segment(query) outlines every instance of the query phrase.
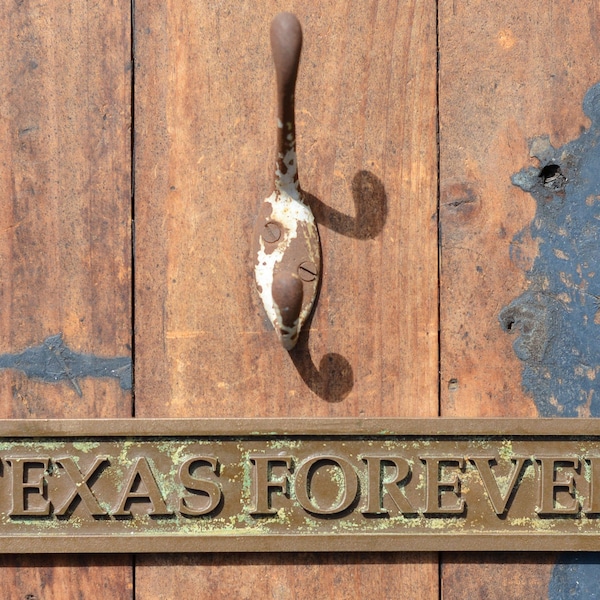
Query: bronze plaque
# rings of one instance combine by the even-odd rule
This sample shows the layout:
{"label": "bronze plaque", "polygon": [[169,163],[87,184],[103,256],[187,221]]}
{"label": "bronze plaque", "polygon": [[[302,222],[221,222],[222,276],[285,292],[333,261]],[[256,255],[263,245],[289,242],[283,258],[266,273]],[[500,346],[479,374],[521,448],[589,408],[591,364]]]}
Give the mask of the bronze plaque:
{"label": "bronze plaque", "polygon": [[430,419],[363,419],[157,420],[134,419],[128,420],[0,420],[0,552],[145,552],[437,550],[600,550],[600,423],[593,419],[472,420]]}

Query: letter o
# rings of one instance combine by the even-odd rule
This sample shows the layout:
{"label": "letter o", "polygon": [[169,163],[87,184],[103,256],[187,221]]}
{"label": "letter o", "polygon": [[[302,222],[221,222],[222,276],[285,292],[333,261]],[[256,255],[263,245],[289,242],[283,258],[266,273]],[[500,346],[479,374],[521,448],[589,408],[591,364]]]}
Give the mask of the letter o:
{"label": "letter o", "polygon": [[[323,515],[332,515],[345,511],[354,501],[358,491],[358,475],[350,463],[342,458],[334,456],[318,456],[307,459],[299,465],[294,478],[294,493],[299,504],[308,512]],[[341,472],[342,479],[338,484],[333,477],[331,482],[338,487],[338,497],[332,506],[323,508],[315,503],[315,499],[311,494],[311,486],[312,480],[317,470],[324,465],[335,465]]]}

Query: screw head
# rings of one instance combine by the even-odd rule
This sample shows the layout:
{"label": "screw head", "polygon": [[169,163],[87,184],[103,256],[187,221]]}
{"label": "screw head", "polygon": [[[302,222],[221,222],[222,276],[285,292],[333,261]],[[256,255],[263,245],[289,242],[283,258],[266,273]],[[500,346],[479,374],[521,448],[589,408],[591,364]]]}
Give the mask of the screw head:
{"label": "screw head", "polygon": [[275,243],[280,239],[281,235],[281,227],[279,223],[272,221],[268,221],[264,226],[262,233],[262,237],[266,243]]}
{"label": "screw head", "polygon": [[316,279],[318,274],[318,270],[316,266],[313,262],[309,261],[304,261],[299,265],[298,270],[298,274],[301,280],[307,282],[311,282]]}

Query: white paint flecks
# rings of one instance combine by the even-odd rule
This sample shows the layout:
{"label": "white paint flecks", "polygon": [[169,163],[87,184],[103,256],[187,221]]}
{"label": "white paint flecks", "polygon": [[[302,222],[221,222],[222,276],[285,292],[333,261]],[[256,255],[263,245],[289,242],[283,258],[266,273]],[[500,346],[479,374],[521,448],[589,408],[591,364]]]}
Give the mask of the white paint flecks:
{"label": "white paint flecks", "polygon": [[[299,229],[303,229],[308,240],[316,240],[316,244],[307,243],[307,257],[319,264],[320,260],[317,228],[310,208],[303,202],[299,189],[297,178],[297,159],[293,141],[290,140],[290,149],[279,157],[283,165],[283,169],[276,168],[275,191],[264,201],[270,208],[270,220],[281,224],[281,238],[274,244],[270,244],[267,253],[265,241],[260,237],[255,268],[255,276],[259,293],[268,316],[280,338],[284,347],[289,350],[295,346],[301,328],[310,313],[314,301],[314,297],[303,303],[301,314],[292,327],[283,326],[280,309],[274,301],[272,294],[273,280],[276,268],[282,261],[292,241],[298,237]],[[283,126],[279,121],[278,126]]]}

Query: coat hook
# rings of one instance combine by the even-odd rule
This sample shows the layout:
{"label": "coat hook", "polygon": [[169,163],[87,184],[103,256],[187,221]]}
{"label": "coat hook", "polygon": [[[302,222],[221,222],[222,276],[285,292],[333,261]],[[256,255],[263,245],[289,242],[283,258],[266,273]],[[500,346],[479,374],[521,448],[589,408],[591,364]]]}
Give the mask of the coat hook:
{"label": "coat hook", "polygon": [[278,107],[277,116],[277,156],[273,192],[260,206],[254,238],[255,276],[258,290],[267,314],[285,349],[290,350],[295,346],[302,326],[310,315],[320,283],[321,255],[319,235],[312,211],[306,203],[298,181],[294,101],[296,80],[302,44],[302,30],[298,20],[292,13],[281,13],[273,19],[270,32],[272,53],[276,71]]}

